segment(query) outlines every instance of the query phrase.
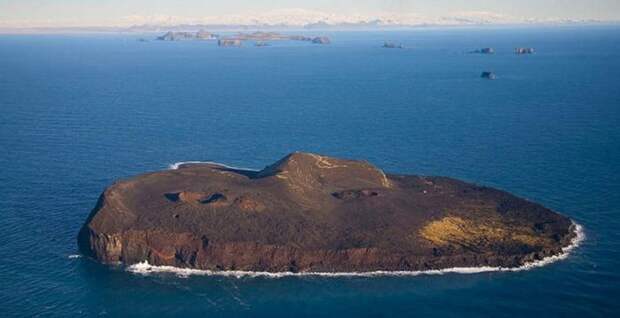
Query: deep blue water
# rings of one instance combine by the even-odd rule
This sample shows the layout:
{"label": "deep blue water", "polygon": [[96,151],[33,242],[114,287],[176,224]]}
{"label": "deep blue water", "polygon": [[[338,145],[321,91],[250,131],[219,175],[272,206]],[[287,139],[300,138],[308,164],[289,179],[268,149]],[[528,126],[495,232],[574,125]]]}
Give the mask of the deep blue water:
{"label": "deep blue water", "polygon": [[[558,27],[507,29],[427,29],[397,32],[332,32],[333,45],[321,46],[298,43],[279,43],[269,47],[217,48],[214,43],[180,42],[136,42],[137,35],[1,35],[0,44],[0,316],[172,316],[186,314],[215,317],[334,316],[369,317],[410,316],[528,316],[571,317],[619,315],[620,286],[620,27]],[[566,214],[584,226],[588,238],[567,260],[534,270],[513,273],[371,278],[330,278],[290,277],[281,279],[202,277],[180,278],[173,275],[141,276],[69,256],[76,253],[76,234],[102,190],[118,178],[167,167],[171,163],[188,160],[209,160],[258,169],[295,150],[368,160],[390,172],[450,176],[505,189]],[[515,56],[512,51],[515,46],[534,46],[539,53],[531,56]],[[492,56],[470,55],[464,52],[489,45],[499,52]],[[385,39],[404,43],[408,49],[394,50],[379,48]],[[490,82],[479,78],[481,71],[494,70],[499,79]]]}

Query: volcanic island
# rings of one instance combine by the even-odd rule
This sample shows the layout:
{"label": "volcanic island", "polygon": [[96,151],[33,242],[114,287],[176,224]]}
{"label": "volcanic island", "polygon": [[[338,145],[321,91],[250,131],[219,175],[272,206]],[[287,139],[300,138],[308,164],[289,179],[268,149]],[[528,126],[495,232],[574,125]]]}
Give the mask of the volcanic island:
{"label": "volcanic island", "polygon": [[78,234],[78,245],[81,253],[107,264],[136,264],[144,262],[154,265],[217,271],[302,272],[328,273],[388,271],[419,271],[463,267],[488,267],[515,268],[553,256],[560,255],[576,236],[575,225],[570,219],[540,205],[499,190],[444,177],[387,174],[366,161],[338,159],[309,153],[295,152],[259,171],[239,169],[213,163],[182,164],[176,169],[148,173],[114,183],[104,191]]}

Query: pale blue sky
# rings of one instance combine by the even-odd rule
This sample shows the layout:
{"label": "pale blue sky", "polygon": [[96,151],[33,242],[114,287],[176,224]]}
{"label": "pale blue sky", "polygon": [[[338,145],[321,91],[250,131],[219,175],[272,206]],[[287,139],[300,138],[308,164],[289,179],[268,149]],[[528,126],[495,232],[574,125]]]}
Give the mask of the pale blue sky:
{"label": "pale blue sky", "polygon": [[620,0],[356,0],[338,0],[334,1],[316,0],[232,0],[220,1],[188,0],[184,1],[162,0],[0,0],[0,26],[21,25],[29,24],[36,25],[113,25],[125,22],[128,15],[147,16],[161,15],[192,18],[232,14],[262,13],[273,10],[297,8],[341,14],[371,14],[378,11],[385,12],[413,13],[425,16],[439,16],[448,15],[454,12],[473,11],[482,11],[511,16],[528,17],[540,19],[551,18],[620,20]]}

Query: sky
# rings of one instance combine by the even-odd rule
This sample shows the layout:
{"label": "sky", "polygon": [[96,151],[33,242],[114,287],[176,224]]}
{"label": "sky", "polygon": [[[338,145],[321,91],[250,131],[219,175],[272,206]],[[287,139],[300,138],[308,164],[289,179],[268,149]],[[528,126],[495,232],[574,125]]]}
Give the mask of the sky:
{"label": "sky", "polygon": [[326,14],[336,16],[342,19],[346,16],[373,17],[379,14],[385,16],[390,14],[415,16],[421,20],[447,16],[461,15],[492,16],[498,19],[586,19],[610,21],[620,21],[620,0],[355,0],[237,0],[215,1],[192,0],[17,0],[0,0],[0,27],[52,27],[75,26],[121,26],[162,21],[186,22],[217,21],[258,15],[273,17],[275,12],[288,17],[310,13],[315,15]]}

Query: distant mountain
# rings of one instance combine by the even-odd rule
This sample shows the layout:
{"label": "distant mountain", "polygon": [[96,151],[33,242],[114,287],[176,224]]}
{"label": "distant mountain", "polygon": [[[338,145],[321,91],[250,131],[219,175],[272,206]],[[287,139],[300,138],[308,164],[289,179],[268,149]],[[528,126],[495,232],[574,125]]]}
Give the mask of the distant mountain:
{"label": "distant mountain", "polygon": [[479,11],[454,12],[441,16],[425,16],[413,13],[378,12],[373,14],[337,14],[305,9],[285,9],[259,13],[244,13],[214,16],[194,17],[186,17],[162,15],[145,16],[141,15],[134,15],[125,17],[114,26],[74,26],[70,27],[46,25],[42,26],[14,26],[0,22],[0,32],[6,31],[41,32],[64,32],[68,31],[81,32],[150,32],[177,31],[227,29],[241,30],[248,29],[282,29],[286,28],[307,29],[376,29],[405,28],[431,26],[466,26],[489,25],[524,25],[547,24],[617,24],[619,21],[606,21],[586,19],[567,19],[553,18],[539,19],[527,17],[517,17],[491,12]]}
{"label": "distant mountain", "polygon": [[286,10],[277,10],[264,13],[252,13],[204,17],[191,19],[171,16],[135,16],[127,17],[125,22],[134,25],[134,29],[142,29],[198,25],[202,27],[209,26],[227,28],[281,28],[285,27],[304,28],[383,28],[429,26],[497,25],[508,24],[564,24],[587,23],[607,23],[611,21],[605,21],[581,19],[558,19],[554,18],[542,19],[509,16],[492,12],[480,11],[454,12],[448,15],[435,17],[431,16],[424,16],[413,13],[396,13],[380,12],[375,14],[355,15],[334,14],[319,11],[299,9],[288,9]]}

